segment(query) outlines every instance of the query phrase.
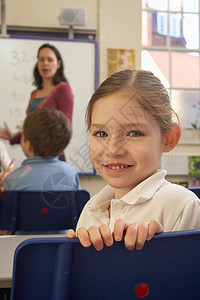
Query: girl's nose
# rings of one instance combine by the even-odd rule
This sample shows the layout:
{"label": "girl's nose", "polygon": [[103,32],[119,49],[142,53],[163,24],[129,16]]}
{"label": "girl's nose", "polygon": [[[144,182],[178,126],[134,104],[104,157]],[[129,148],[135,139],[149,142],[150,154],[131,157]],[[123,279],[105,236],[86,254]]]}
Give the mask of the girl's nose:
{"label": "girl's nose", "polygon": [[106,155],[113,156],[117,156],[124,155],[126,151],[125,148],[125,140],[124,140],[121,138],[111,138],[108,142],[104,144],[105,150]]}

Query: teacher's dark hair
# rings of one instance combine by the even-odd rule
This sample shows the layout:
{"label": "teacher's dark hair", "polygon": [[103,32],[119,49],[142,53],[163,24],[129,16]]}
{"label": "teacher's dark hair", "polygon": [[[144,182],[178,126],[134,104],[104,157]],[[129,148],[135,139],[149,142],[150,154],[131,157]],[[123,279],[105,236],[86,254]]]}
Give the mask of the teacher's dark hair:
{"label": "teacher's dark hair", "polygon": [[[53,84],[56,85],[60,83],[61,81],[68,82],[64,74],[64,64],[60,53],[56,47],[50,44],[46,43],[47,44],[43,44],[38,50],[37,58],[39,57],[39,53],[41,49],[46,48],[48,48],[53,51],[57,58],[57,60],[61,62],[61,66],[60,67],[57,71],[55,75],[53,80]],[[33,83],[38,89],[41,89],[43,86],[43,82],[42,78],[39,73],[37,65],[37,62],[36,64],[33,71],[34,80]]]}

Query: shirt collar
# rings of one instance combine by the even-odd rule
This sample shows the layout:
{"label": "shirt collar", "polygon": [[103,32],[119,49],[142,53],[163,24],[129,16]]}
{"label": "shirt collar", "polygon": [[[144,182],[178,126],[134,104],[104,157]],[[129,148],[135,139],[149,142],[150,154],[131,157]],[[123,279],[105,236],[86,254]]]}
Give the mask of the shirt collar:
{"label": "shirt collar", "polygon": [[[128,204],[137,204],[150,200],[163,183],[167,172],[166,170],[158,170],[157,172],[139,184],[128,193],[120,199],[122,201]],[[102,211],[106,210],[109,206],[112,199],[114,199],[114,190],[115,189],[108,185],[102,189],[98,194],[93,197],[90,208],[95,210],[96,212],[99,208]]]}
{"label": "shirt collar", "polygon": [[38,163],[38,162],[40,163],[45,162],[45,164],[48,160],[48,162],[52,161],[56,161],[58,160],[58,156],[51,156],[47,159],[44,158],[39,156],[33,156],[35,157],[30,157],[26,159],[22,162],[22,165],[30,164],[31,163]]}
{"label": "shirt collar", "polygon": [[139,184],[133,189],[131,191],[121,198],[122,201],[128,204],[136,204],[144,202],[151,199],[156,192],[160,187],[163,184],[165,176],[166,176],[167,172],[166,170],[158,170],[156,173],[149,177],[145,180]]}
{"label": "shirt collar", "polygon": [[93,196],[92,200],[90,204],[90,209],[97,211],[98,210],[102,211],[107,210],[110,205],[111,198],[112,199],[114,199],[114,188],[112,188],[112,187],[108,185],[104,187],[97,195]]}

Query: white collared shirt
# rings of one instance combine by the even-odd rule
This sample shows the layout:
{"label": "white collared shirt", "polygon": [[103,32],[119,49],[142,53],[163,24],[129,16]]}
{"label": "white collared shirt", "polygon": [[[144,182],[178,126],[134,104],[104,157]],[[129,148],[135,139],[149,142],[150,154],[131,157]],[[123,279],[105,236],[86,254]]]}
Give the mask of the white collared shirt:
{"label": "white collared shirt", "polygon": [[[163,225],[164,231],[176,231],[200,228],[200,199],[191,191],[179,185],[170,183],[164,179],[167,173],[164,169],[159,171],[145,180],[120,199],[114,199],[114,188],[107,186],[104,188],[96,195],[90,199],[84,208],[79,219],[76,230],[77,228],[84,227],[88,229],[91,226],[95,226],[99,227],[102,224],[108,224],[110,228],[111,232],[113,232],[115,223],[117,219],[121,219],[129,223],[157,220]],[[109,215],[109,207],[110,209],[110,218]]]}

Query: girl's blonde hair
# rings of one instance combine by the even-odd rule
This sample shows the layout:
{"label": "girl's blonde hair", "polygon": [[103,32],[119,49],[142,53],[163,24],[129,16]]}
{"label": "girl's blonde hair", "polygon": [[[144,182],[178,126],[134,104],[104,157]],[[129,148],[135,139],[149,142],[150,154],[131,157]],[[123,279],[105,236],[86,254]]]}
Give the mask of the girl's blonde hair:
{"label": "girl's blonde hair", "polygon": [[115,73],[106,79],[99,87],[92,96],[89,102],[86,112],[86,119],[87,129],[89,130],[91,124],[93,105],[94,107],[95,102],[101,98],[117,92],[121,90],[126,90],[130,92],[130,96],[136,98],[139,104],[155,118],[158,122],[160,124],[161,132],[165,133],[169,130],[172,125],[173,121],[173,114],[178,118],[177,114],[174,111],[171,106],[169,97],[168,93],[166,89],[161,82],[159,78],[155,76],[152,72],[144,70],[136,70],[128,69]]}

